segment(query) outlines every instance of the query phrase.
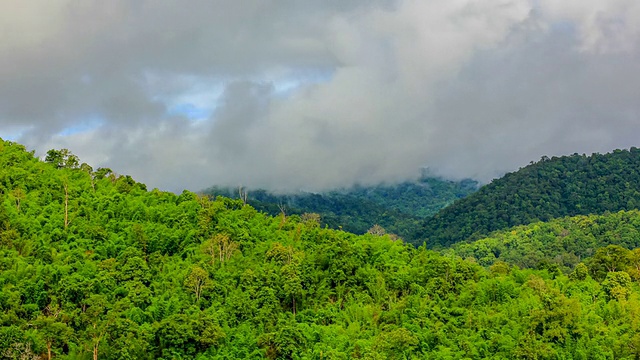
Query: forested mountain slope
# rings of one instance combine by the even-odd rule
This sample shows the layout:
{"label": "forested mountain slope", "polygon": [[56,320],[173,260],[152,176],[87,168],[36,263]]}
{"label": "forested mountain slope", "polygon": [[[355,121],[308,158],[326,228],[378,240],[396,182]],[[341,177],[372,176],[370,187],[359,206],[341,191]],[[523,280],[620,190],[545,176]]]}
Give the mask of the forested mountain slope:
{"label": "forested mountain slope", "polygon": [[251,190],[214,187],[207,189],[203,193],[214,196],[220,195],[233,198],[239,198],[241,193],[246,194],[248,204],[260,211],[276,216],[284,210],[288,214],[318,213],[322,224],[334,229],[341,229],[358,234],[364,234],[374,225],[378,224],[391,233],[397,234],[407,241],[413,242],[416,228],[420,226],[423,219],[434,214],[451,203],[472,193],[477,190],[477,182],[472,180],[452,181],[431,177],[424,177],[416,181],[400,183],[395,185],[355,186],[350,188],[319,193],[302,192],[286,194],[275,194],[262,190]]}
{"label": "forested mountain slope", "polygon": [[[554,269],[567,273],[585,258],[601,261],[606,258],[610,261],[620,261],[618,268],[626,268],[630,261],[634,263],[634,273],[640,270],[640,250],[635,250],[632,260],[624,250],[640,248],[640,210],[631,210],[603,215],[584,215],[555,219],[548,222],[538,222],[492,233],[487,237],[470,243],[464,242],[455,244],[450,251],[463,258],[474,257],[482,266],[489,266],[501,261],[524,268],[541,268]],[[599,272],[603,268],[598,266]]]}
{"label": "forested mountain slope", "polygon": [[513,226],[567,216],[599,214],[639,208],[640,202],[640,149],[632,148],[628,150],[619,150],[606,154],[580,155],[546,158],[496,180],[482,187],[475,193],[454,203],[427,220],[416,237],[425,240],[429,247],[447,246],[460,241],[480,238],[496,230],[509,228]]}
{"label": "forested mountain slope", "polygon": [[65,151],[50,152],[47,164],[37,160],[20,145],[0,141],[0,357],[11,359],[298,359],[407,359],[498,358],[513,359],[574,358],[632,358],[640,356],[640,287],[631,262],[607,268],[602,274],[588,258],[571,270],[570,275],[544,270],[519,269],[500,262],[486,269],[473,259],[416,248],[385,236],[359,235],[321,228],[315,218],[292,216],[269,217],[238,201],[220,197],[215,202],[186,191],[179,195],[149,190],[129,177],[119,176],[105,169],[93,170]]}

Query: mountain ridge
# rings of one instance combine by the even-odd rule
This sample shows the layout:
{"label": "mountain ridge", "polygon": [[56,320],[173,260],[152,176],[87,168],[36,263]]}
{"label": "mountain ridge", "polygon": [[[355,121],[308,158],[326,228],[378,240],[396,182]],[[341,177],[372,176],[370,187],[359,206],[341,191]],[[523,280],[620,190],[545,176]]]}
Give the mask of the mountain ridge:
{"label": "mountain ridge", "polygon": [[381,226],[387,231],[398,235],[408,242],[413,241],[414,228],[419,225],[421,220],[436,213],[440,209],[456,200],[474,192],[477,188],[477,182],[469,179],[453,181],[435,177],[423,177],[414,181],[408,181],[392,185],[386,184],[371,186],[356,185],[352,187],[316,193],[306,192],[299,192],[284,194],[275,194],[265,190],[237,189],[213,187],[201,192],[214,197],[220,195],[237,199],[246,196],[245,201],[258,210],[263,211],[273,216],[277,216],[283,211],[289,214],[301,215],[305,213],[316,213],[320,215],[322,225],[335,229],[341,229],[358,234],[364,234],[375,225]]}
{"label": "mountain ridge", "polygon": [[450,205],[425,221],[416,238],[424,239],[429,247],[447,246],[461,241],[477,239],[494,231],[518,225],[568,216],[595,214],[635,209],[640,206],[640,150],[633,147],[628,150],[615,150],[607,154],[575,155],[548,158],[544,157],[538,162],[533,162],[517,171],[510,173],[483,186],[475,193]]}

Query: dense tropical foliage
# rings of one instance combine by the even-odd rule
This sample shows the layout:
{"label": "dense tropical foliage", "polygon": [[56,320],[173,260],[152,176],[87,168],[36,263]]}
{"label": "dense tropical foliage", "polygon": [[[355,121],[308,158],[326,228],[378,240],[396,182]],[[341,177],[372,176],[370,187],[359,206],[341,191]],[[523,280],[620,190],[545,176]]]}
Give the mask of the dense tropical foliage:
{"label": "dense tropical foliage", "polygon": [[[108,169],[94,170],[66,151],[53,151],[41,162],[17,143],[0,142],[0,357],[15,359],[57,358],[64,359],[353,359],[481,359],[605,359],[640,357],[640,298],[637,253],[634,235],[639,215],[635,212],[615,214],[618,218],[567,219],[549,225],[548,232],[533,229],[539,242],[565,244],[560,239],[588,240],[592,251],[572,250],[580,261],[563,266],[531,266],[515,256],[486,260],[476,248],[458,248],[441,253],[408,245],[385,235],[358,235],[322,227],[317,214],[268,216],[239,201],[226,198],[209,199],[186,191],[179,195],[148,189],[128,176],[118,175]],[[528,228],[516,228],[513,239],[527,239]],[[495,243],[512,235],[495,235]],[[554,256],[554,252],[543,252],[540,257]]]}
{"label": "dense tropical foliage", "polygon": [[514,226],[568,216],[595,214],[640,208],[640,149],[632,148],[628,150],[616,150],[609,154],[578,155],[548,158],[544,157],[539,161],[494,181],[473,194],[452,204],[427,220],[416,238],[426,240],[428,247],[447,246],[457,242],[469,239],[478,239],[496,230],[505,229]]}
{"label": "dense tropical foliage", "polygon": [[626,259],[630,261],[630,256],[639,256],[638,261],[640,261],[640,249],[632,254],[625,249],[640,248],[640,211],[632,210],[603,215],[589,215],[564,218],[515,227],[511,229],[493,233],[487,237],[470,243],[458,243],[448,250],[463,258],[472,257],[484,266],[489,266],[501,261],[524,268],[544,268],[567,273],[582,261],[600,261],[605,256],[619,257],[620,266],[627,267]]}

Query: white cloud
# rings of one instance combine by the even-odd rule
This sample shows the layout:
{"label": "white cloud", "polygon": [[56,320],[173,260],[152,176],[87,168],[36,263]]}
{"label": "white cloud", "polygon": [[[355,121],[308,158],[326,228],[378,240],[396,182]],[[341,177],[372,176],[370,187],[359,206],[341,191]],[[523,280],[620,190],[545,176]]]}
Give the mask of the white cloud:
{"label": "white cloud", "polygon": [[580,41],[579,48],[584,51],[601,52],[633,51],[636,47],[640,33],[640,5],[637,1],[621,0],[610,0],[606,1],[594,0],[590,1],[570,0],[562,1],[540,0],[540,10],[552,21],[563,21],[575,27],[579,33]]}
{"label": "white cloud", "polygon": [[546,155],[599,151],[637,145],[640,83],[637,46],[640,6],[634,0],[590,1],[441,0],[288,2],[264,1],[192,1],[189,6],[177,1],[64,1],[6,0],[0,25],[0,87],[0,137],[12,136],[43,153],[49,148],[67,147],[94,166],[106,166],[157,187],[178,191],[185,187],[196,190],[215,184],[314,189],[352,184],[400,180],[418,175],[420,166],[431,166],[449,177],[471,176],[486,180]]}

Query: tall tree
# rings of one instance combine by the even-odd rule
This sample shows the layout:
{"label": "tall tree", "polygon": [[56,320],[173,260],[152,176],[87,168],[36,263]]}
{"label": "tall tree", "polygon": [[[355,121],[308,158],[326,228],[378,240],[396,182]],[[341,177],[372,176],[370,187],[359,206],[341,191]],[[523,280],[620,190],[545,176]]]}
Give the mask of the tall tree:
{"label": "tall tree", "polygon": [[63,168],[69,168],[74,169],[80,167],[80,162],[78,157],[70,152],[68,149],[62,149],[58,150],[52,149],[47,152],[47,154],[44,161],[55,165],[58,169]]}

